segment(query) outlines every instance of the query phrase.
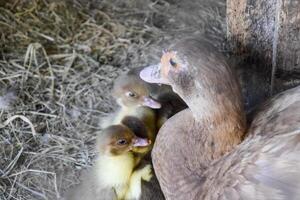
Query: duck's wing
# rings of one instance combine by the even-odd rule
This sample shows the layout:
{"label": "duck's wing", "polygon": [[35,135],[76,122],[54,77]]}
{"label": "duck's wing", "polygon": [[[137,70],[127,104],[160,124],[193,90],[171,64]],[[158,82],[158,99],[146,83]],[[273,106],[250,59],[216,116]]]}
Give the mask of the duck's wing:
{"label": "duck's wing", "polygon": [[[188,135],[183,131],[178,138],[178,132],[172,143],[184,151],[179,151],[173,146],[166,146],[160,149],[155,149],[152,153],[155,171],[166,199],[183,200],[187,199],[192,200],[298,200],[300,196],[300,129],[286,133],[278,132],[272,137],[265,135],[253,135],[253,137],[249,137],[238,147],[235,150],[214,163],[202,174],[197,174],[195,167],[202,168],[196,160],[200,155],[189,157],[190,154],[185,152],[185,148],[180,148],[181,140],[186,139],[183,134]],[[169,120],[163,127],[168,128],[169,132],[159,132],[160,145],[165,140],[172,140],[172,137],[166,137],[166,134],[174,135],[169,126]],[[173,124],[174,129],[178,128],[178,124]],[[191,157],[195,160],[192,164]],[[165,144],[170,144],[166,141]],[[198,171],[204,171],[203,169]],[[162,159],[167,158],[167,160]]]}
{"label": "duck's wing", "polygon": [[270,136],[274,136],[274,134],[286,133],[289,130],[293,131],[297,129],[300,125],[300,86],[287,90],[275,96],[271,99],[263,104],[255,111],[254,117],[249,131],[248,130],[249,135],[264,135],[266,134]]}
{"label": "duck's wing", "polygon": [[[284,199],[295,200],[300,198],[300,87],[296,87],[278,95],[266,102],[255,118],[250,128],[248,137],[232,152],[215,163],[205,174],[209,181],[206,182],[205,189],[208,199],[250,199],[259,199],[264,200],[275,199],[286,200]],[[212,192],[207,191],[212,190]]]}
{"label": "duck's wing", "polygon": [[212,165],[205,173],[206,181],[202,187],[196,190],[200,197],[195,199],[250,200],[256,199],[259,200],[298,200],[300,196],[300,129],[284,134],[280,134],[270,138],[263,136],[255,136],[247,139],[235,150]]}

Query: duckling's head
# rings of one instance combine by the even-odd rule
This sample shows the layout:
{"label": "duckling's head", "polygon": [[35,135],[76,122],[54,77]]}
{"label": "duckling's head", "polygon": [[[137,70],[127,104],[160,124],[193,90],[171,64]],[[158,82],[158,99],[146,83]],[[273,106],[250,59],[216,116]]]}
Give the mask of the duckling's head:
{"label": "duckling's head", "polygon": [[142,148],[143,149],[148,148],[151,143],[151,141],[147,139],[138,137],[127,127],[123,125],[112,125],[103,130],[98,134],[97,143],[97,147],[100,153],[109,155],[116,156],[132,152],[140,152]]}
{"label": "duckling's head", "polygon": [[116,80],[114,84],[113,91],[113,95],[114,97],[121,106],[132,107],[146,106],[154,109],[158,109],[161,108],[161,104],[155,100],[150,96],[150,91],[146,83],[137,76],[133,75],[123,75],[116,79]]}
{"label": "duckling's head", "polygon": [[225,58],[212,44],[205,40],[193,39],[185,39],[173,45],[168,50],[164,52],[158,65],[149,66],[140,72],[140,77],[147,82],[152,83],[161,83],[171,85],[172,89],[185,101],[192,110],[200,114],[216,112],[220,110],[220,106],[226,106],[230,105],[231,109],[235,107],[235,103],[239,109],[241,102],[241,93],[237,79],[232,70],[228,65]]}

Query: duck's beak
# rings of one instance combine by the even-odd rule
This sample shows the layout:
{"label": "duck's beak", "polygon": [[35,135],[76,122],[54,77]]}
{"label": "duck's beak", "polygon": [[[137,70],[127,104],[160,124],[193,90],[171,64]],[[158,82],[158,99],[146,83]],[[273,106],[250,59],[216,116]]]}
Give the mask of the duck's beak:
{"label": "duck's beak", "polygon": [[137,137],[133,139],[133,142],[132,146],[135,147],[146,147],[150,145],[151,144],[151,140],[149,140],[145,138],[144,138]]}
{"label": "duck's beak", "polygon": [[147,82],[152,83],[165,84],[169,85],[169,84],[168,80],[167,80],[161,76],[160,71],[160,64],[156,64],[158,65],[152,65],[145,68],[140,72],[140,78]]}
{"label": "duck's beak", "polygon": [[161,104],[150,97],[145,97],[147,96],[143,97],[142,104],[144,106],[151,107],[149,108],[157,109],[161,108]]}

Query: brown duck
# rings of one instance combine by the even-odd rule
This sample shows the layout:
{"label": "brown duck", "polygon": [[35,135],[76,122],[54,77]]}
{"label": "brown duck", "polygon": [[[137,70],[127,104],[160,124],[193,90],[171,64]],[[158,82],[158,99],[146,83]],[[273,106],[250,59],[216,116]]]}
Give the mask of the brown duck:
{"label": "brown duck", "polygon": [[240,88],[236,76],[224,57],[207,40],[187,39],[179,42],[171,47],[162,57],[159,65],[146,68],[140,73],[141,78],[152,83],[162,83],[171,85],[173,90],[186,102],[189,108],[177,114],[168,120],[159,131],[152,153],[154,168],[166,199],[187,200],[217,200],[221,199],[236,200],[242,200],[299,199],[300,191],[300,86],[286,91],[275,96],[261,106],[254,118],[249,129],[246,129],[245,116],[243,108]]}

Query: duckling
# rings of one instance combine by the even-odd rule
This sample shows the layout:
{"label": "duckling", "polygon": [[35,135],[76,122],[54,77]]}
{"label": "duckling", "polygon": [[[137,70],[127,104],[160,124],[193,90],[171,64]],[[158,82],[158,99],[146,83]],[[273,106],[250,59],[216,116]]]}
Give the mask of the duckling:
{"label": "duckling", "polygon": [[130,73],[128,74],[122,75],[117,78],[114,83],[113,90],[112,89],[113,96],[121,107],[134,108],[144,106],[149,107],[154,109],[158,109],[161,108],[161,104],[157,101],[153,99],[150,95],[151,90],[155,90],[155,88],[152,83],[151,85],[147,83],[140,79],[138,75],[134,75]]}
{"label": "duckling", "polygon": [[261,106],[251,123],[250,128],[246,127],[246,121],[240,86],[234,71],[228,64],[226,58],[213,47],[210,42],[203,39],[185,39],[173,45],[162,55],[160,64],[146,68],[139,73],[142,79],[151,83],[158,83],[169,84],[172,88],[187,104],[189,108],[178,113],[167,121],[159,132],[152,152],[153,166],[166,199],[186,200],[205,199],[242,199],[249,200],[258,199],[262,200],[273,199],[298,199],[300,194],[300,108],[300,86],[286,91],[275,96]]}
{"label": "duckling", "polygon": [[152,178],[150,164],[140,170],[132,171],[139,163],[141,158],[136,152],[138,153],[150,145],[150,140],[146,139],[139,138],[128,128],[125,126],[115,125],[107,128],[98,138],[98,144],[99,156],[96,162],[95,166],[99,180],[106,186],[112,187],[115,189],[118,199],[139,199],[141,192],[141,179],[148,181]]}
{"label": "duckling", "polygon": [[138,168],[141,158],[140,152],[143,152],[143,149],[148,148],[151,142],[150,140],[138,137],[127,127],[123,125],[112,125],[103,130],[97,137],[97,145],[98,156],[91,172],[86,177],[82,184],[70,192],[68,194],[66,199],[75,200],[80,200],[84,199],[89,200],[99,199],[111,200],[109,199],[128,200],[135,200],[140,199],[141,193],[141,180],[148,181],[152,178],[151,165],[146,165],[142,168]]}
{"label": "duckling", "polygon": [[123,119],[127,116],[135,117],[141,120],[145,125],[147,129],[147,138],[154,141],[155,136],[157,131],[156,124],[156,115],[155,111],[150,108],[160,108],[161,104],[158,102],[152,99],[144,88],[146,87],[146,83],[137,77],[135,76],[122,75],[115,80],[114,86],[112,91],[113,95],[120,107],[115,113],[113,113],[106,118],[102,119],[101,124],[101,128],[105,128],[111,125],[121,124]]}
{"label": "duckling", "polygon": [[152,149],[154,141],[155,141],[156,133],[152,132],[150,132],[148,127],[143,121],[136,117],[132,116],[125,116],[123,120],[121,122],[122,125],[124,125],[130,129],[137,137],[142,138],[147,138],[147,139],[152,142],[146,147],[142,148],[136,148],[132,150],[136,153],[136,157],[141,159],[141,158],[145,157],[146,160],[151,160],[150,154],[148,154]]}
{"label": "duckling", "polygon": [[[181,111],[187,108],[186,104],[177,94],[173,92],[172,88],[168,85],[164,84],[160,84],[150,83],[146,82],[146,86],[148,86],[144,88],[145,91],[148,90],[148,94],[155,100],[161,104],[161,108],[156,109],[157,113],[157,127],[158,129],[163,125],[165,121],[180,111]],[[139,78],[139,80],[144,82],[145,83],[139,76],[140,72],[146,67],[138,67],[131,69],[128,73],[128,75],[131,75]]]}
{"label": "duckling", "polygon": [[[135,67],[128,71],[127,76],[132,77],[132,76],[137,78],[140,81],[135,83],[139,84],[143,83],[145,87],[144,86],[144,91],[148,91],[147,92],[151,98],[152,98],[160,103],[158,100],[159,100],[160,95],[165,94],[172,93],[170,94],[176,95],[172,90],[172,89],[169,85],[163,84],[150,83],[146,82],[140,78],[139,74],[145,67],[146,66],[143,66],[139,67]],[[158,108],[152,108],[155,109],[160,109]],[[150,106],[149,106],[147,107],[152,107]]]}
{"label": "duckling", "polygon": [[[117,116],[120,117],[129,113],[133,114],[139,107],[139,109],[143,108],[145,112],[150,113],[149,109],[144,108],[147,107],[156,110],[157,124],[158,130],[166,120],[178,112],[186,108],[187,107],[184,101],[176,94],[172,90],[170,86],[165,85],[151,84],[144,81],[139,77],[139,73],[144,67],[138,67],[131,70],[126,74],[119,77],[115,82],[113,89],[113,95],[115,99],[121,107],[120,111],[119,111]],[[114,120],[119,121],[119,118]]]}

